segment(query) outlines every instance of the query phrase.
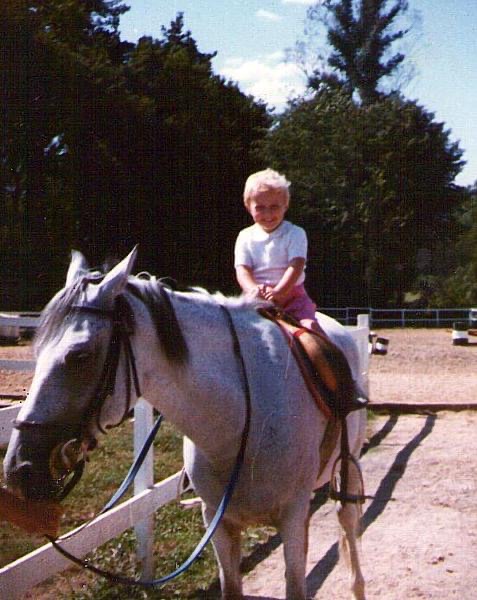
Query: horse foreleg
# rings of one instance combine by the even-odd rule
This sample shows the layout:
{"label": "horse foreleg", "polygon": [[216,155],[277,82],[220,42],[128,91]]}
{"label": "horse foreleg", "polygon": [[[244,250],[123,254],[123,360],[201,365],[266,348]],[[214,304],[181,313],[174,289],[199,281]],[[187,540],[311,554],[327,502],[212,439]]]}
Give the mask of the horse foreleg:
{"label": "horse foreleg", "polygon": [[[242,589],[242,581],[240,571],[241,549],[241,529],[222,518],[222,520],[214,534],[212,541],[214,551],[219,568],[219,575],[221,588],[222,600],[239,600],[243,598]],[[207,526],[215,513],[205,508],[203,511],[204,520]]]}
{"label": "horse foreleg", "polygon": [[286,596],[287,600],[306,600],[306,560],[308,549],[309,503],[309,495],[308,493],[302,502],[295,503],[287,513],[283,515],[279,526],[279,530],[283,541],[286,570]]}
{"label": "horse foreleg", "polygon": [[[359,545],[361,509],[360,505],[355,503],[348,503],[339,506],[338,513],[338,518],[342,529],[340,543],[341,549],[348,563],[350,570],[350,586],[354,600],[365,600],[365,584],[363,575],[361,570],[359,554]],[[348,490],[350,494],[362,494],[361,481],[356,469],[352,467],[349,473],[349,481]]]}

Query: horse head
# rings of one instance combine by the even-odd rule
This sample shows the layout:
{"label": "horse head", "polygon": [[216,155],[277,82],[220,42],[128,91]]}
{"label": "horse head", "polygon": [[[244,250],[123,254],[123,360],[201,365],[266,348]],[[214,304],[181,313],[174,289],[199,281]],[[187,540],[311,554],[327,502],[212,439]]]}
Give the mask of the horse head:
{"label": "horse head", "polygon": [[18,415],[4,461],[5,478],[9,487],[24,497],[34,499],[62,498],[78,480],[88,451],[95,447],[98,433],[121,422],[130,408],[112,400],[123,391],[115,392],[116,375],[120,358],[126,354],[121,340],[122,328],[126,327],[122,298],[137,252],[135,247],[131,253],[104,276],[96,271],[90,271],[83,254],[73,251],[65,286],[44,308],[35,340],[36,368],[28,396]]}

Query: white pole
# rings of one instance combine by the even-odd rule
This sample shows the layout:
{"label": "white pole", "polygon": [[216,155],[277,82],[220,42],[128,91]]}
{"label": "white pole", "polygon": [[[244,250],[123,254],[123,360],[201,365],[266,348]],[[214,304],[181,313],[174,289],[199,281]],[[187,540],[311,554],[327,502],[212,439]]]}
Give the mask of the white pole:
{"label": "white pole", "polygon": [[[154,537],[154,514],[152,514],[135,525],[135,529],[137,541],[137,556],[138,560],[141,564],[141,573],[143,579],[152,579],[154,576],[154,559],[153,555]],[[147,437],[153,426],[153,410],[151,405],[147,403],[144,399],[140,399],[136,405],[134,411],[134,456],[136,457],[140,452]],[[153,449],[152,445],[135,479],[134,486],[134,494],[136,495],[149,488],[153,488],[154,483],[153,460]]]}
{"label": "white pole", "polygon": [[369,314],[358,314],[357,317],[357,327],[360,328],[364,328],[369,329]]}
{"label": "white pole", "polygon": [[360,370],[360,382],[366,394],[369,395],[369,384],[368,380],[369,362],[369,314],[357,314],[357,325],[348,329],[349,332],[353,338],[357,346],[359,354]]}

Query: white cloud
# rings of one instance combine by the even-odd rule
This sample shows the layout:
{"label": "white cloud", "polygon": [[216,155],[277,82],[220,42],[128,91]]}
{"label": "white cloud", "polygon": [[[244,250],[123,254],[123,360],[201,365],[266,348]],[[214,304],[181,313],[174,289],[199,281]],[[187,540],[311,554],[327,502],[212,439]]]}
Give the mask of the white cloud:
{"label": "white cloud", "polygon": [[[282,0],[282,4],[288,4],[303,5],[307,5],[316,4],[318,0]],[[321,2],[321,0],[320,0],[320,4]]]}
{"label": "white cloud", "polygon": [[239,58],[227,59],[223,66],[219,69],[221,75],[230,80],[237,82],[242,91],[266,102],[270,107],[274,107],[278,110],[284,109],[287,99],[305,92],[305,79],[303,74],[295,64],[285,62],[283,54],[276,52],[265,56],[248,60]]}
{"label": "white cloud", "polygon": [[260,9],[255,12],[257,17],[263,19],[276,22],[282,20],[281,16],[275,13],[266,10]]}

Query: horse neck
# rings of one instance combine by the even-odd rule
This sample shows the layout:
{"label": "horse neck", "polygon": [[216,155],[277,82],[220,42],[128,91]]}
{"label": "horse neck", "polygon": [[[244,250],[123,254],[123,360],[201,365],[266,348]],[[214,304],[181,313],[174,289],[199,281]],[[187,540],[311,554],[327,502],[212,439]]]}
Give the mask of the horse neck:
{"label": "horse neck", "polygon": [[143,329],[144,340],[140,362],[144,361],[147,370],[142,369],[147,386],[144,396],[156,407],[185,435],[209,455],[235,452],[245,421],[245,405],[243,383],[240,376],[238,358],[234,353],[232,336],[219,306],[185,295],[173,294],[171,300],[189,352],[188,361],[184,365],[172,363],[166,359],[157,339],[151,341],[151,333],[154,329],[151,323],[145,323]]}

